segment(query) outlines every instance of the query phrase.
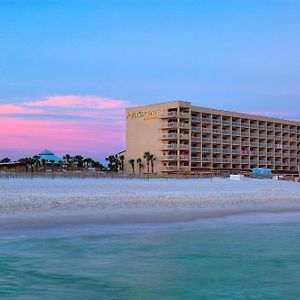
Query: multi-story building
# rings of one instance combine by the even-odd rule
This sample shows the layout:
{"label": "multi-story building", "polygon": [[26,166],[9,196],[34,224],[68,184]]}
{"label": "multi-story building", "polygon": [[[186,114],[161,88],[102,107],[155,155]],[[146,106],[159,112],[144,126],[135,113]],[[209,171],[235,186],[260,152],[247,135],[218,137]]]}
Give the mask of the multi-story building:
{"label": "multi-story building", "polygon": [[[126,137],[125,172],[130,173],[131,167],[128,162],[129,159],[143,158],[144,152],[148,151],[154,155],[156,159],[154,163],[156,173],[171,172],[196,172],[216,170],[250,170],[257,167],[269,168],[275,171],[287,173],[295,173],[299,171],[300,161],[300,122],[241,113],[205,108],[191,105],[191,103],[178,101],[138,107],[128,108],[126,112]],[[143,172],[147,172],[145,159]]]}

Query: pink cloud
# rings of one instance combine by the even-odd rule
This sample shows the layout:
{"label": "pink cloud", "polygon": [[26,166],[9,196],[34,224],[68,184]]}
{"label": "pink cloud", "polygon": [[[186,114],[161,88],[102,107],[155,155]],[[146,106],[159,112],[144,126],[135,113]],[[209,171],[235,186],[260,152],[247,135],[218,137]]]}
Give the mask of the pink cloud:
{"label": "pink cloud", "polygon": [[27,113],[29,114],[40,113],[44,112],[40,109],[29,109],[20,105],[10,104],[4,104],[0,105],[0,114],[22,114]]}
{"label": "pink cloud", "polygon": [[114,123],[110,124],[100,121],[88,121],[82,122],[66,120],[29,120],[14,118],[0,118],[1,127],[6,130],[0,130],[0,140],[5,141],[0,150],[0,156],[6,156],[5,153],[18,150],[18,157],[32,155],[37,153],[44,148],[49,148],[58,154],[62,155],[66,153],[80,153],[100,158],[105,156],[110,153],[114,153],[124,148],[124,127]]}
{"label": "pink cloud", "polygon": [[84,96],[68,95],[64,96],[59,95],[57,96],[51,96],[44,100],[31,101],[24,104],[28,106],[41,107],[57,107],[80,108],[87,108],[104,109],[108,109],[124,107],[129,104],[129,102],[118,100],[96,96]]}
{"label": "pink cloud", "polygon": [[[5,141],[1,146],[0,151],[0,158],[12,152],[16,159],[17,157],[34,155],[42,149],[48,148],[60,155],[67,153],[74,154],[78,153],[102,159],[107,155],[116,153],[124,148],[125,142],[125,132],[124,107],[130,103],[125,101],[104,98],[96,96],[53,96],[42,100],[32,101],[24,103],[13,104],[9,103],[0,105],[0,140]],[[56,116],[60,116],[59,120]]]}

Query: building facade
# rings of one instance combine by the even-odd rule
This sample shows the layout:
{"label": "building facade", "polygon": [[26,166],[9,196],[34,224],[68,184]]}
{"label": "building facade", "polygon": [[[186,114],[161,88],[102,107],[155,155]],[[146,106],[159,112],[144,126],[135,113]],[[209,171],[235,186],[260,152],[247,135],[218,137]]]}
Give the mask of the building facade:
{"label": "building facade", "polygon": [[[132,169],[128,163],[129,159],[143,158],[144,152],[148,151],[154,155],[156,159],[154,163],[156,173],[168,173],[179,172],[194,173],[215,170],[230,170],[245,171],[259,167],[272,169],[280,173],[295,173],[299,171],[300,161],[300,122],[226,111],[204,108],[191,105],[191,103],[178,101],[146,106],[135,107],[126,109],[126,136],[125,173],[131,173]],[[147,172],[146,163],[144,159],[143,172]]]}

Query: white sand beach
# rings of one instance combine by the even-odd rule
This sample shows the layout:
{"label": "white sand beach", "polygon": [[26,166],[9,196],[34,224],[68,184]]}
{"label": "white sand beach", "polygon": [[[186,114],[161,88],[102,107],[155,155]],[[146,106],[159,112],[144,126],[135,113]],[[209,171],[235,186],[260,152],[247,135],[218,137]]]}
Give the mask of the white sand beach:
{"label": "white sand beach", "polygon": [[252,212],[266,212],[300,211],[300,183],[281,181],[250,179],[239,181],[232,181],[228,179],[214,178],[212,182],[208,179],[152,179],[148,180],[136,179],[63,179],[36,178],[32,179],[0,179],[0,226],[17,222],[27,224],[71,222],[154,222],[185,221],[199,218],[224,216],[222,215]]}

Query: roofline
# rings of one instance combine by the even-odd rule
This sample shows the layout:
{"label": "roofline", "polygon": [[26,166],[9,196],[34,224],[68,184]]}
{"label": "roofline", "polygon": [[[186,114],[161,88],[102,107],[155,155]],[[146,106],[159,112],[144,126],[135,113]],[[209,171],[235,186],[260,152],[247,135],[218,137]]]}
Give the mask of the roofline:
{"label": "roofline", "polygon": [[224,110],[216,108],[211,108],[194,105],[190,102],[177,100],[178,101],[172,101],[156,103],[154,104],[142,105],[126,108],[126,110],[144,107],[149,107],[157,105],[172,104],[172,103],[177,104],[186,104],[195,109],[201,109],[208,110],[213,114],[214,112],[218,114],[226,113],[227,114],[239,114],[241,118],[247,118],[251,119],[256,118],[263,118],[265,122],[266,121],[275,122],[281,123],[286,122],[292,123],[297,126],[300,126],[300,120],[292,119],[279,118],[268,116],[256,114],[247,113],[235,111]]}

